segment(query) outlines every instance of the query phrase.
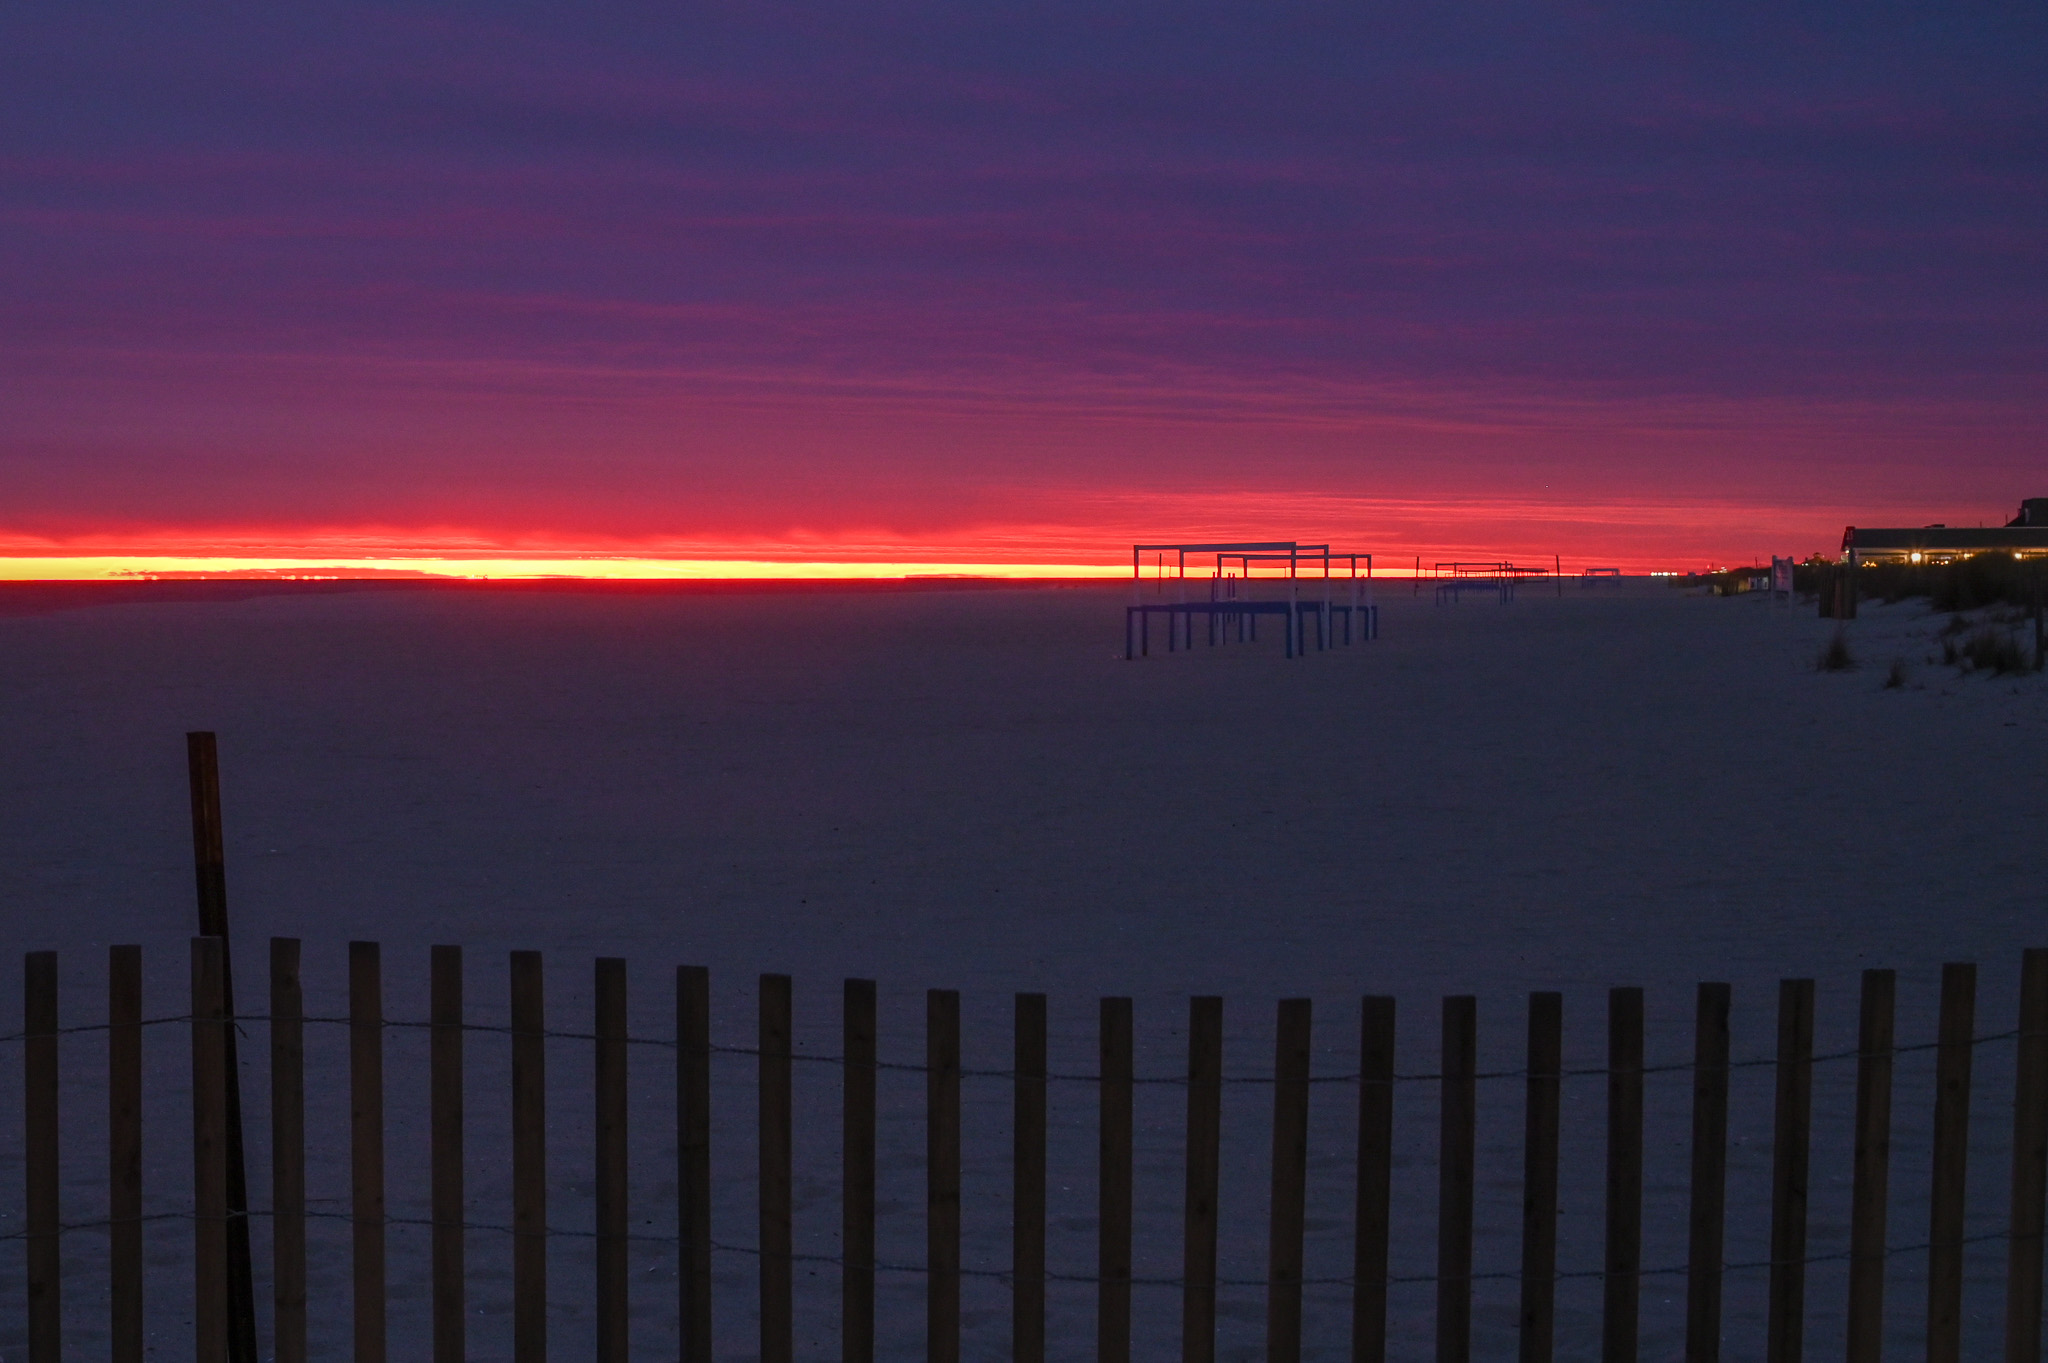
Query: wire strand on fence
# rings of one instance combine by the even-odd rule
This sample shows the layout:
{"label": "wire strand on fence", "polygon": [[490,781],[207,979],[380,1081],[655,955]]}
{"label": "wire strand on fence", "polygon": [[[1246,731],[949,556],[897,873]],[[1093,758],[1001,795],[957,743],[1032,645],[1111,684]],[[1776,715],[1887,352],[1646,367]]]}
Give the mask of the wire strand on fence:
{"label": "wire strand on fence", "polygon": [[[59,1028],[54,1032],[22,1032],[0,1035],[0,1045],[34,1037],[108,1031],[110,1023],[91,1023]],[[1634,1072],[1646,1075],[1690,1072],[1697,1067],[1689,1060],[1646,1065]],[[1972,1048],[2016,1040],[2028,1034],[2017,1028],[1972,1037]],[[1361,1080],[1358,1071],[1312,1076],[1305,1082],[1316,1085],[1355,1085]],[[1864,1053],[1853,1047],[1814,1056],[1806,1063],[1816,1065],[1861,1059]],[[955,1072],[963,1078],[1015,1080],[1013,1069],[962,1069]],[[462,1031],[512,1036],[517,1029],[505,1024],[465,1022],[459,1025]],[[1607,1077],[1612,1071],[1606,1066],[1564,1068],[1558,1076],[1565,1079]],[[1477,1072],[1475,1080],[1527,1079],[1531,1072],[1525,1067]],[[544,1039],[597,1042],[596,1033],[547,1029],[539,1033]],[[845,1065],[844,1056],[793,1052],[787,1058],[800,1063]],[[906,1073],[926,1074],[927,1066],[918,1063],[876,1060],[873,1068]],[[1189,1079],[1183,1074],[1132,1077],[1136,1084],[1185,1086]],[[673,1038],[626,1036],[623,1043],[673,1050],[679,1045]],[[1728,1061],[1729,1070],[1772,1067],[1779,1063],[1774,1055]],[[1098,1074],[1053,1072],[1042,1077],[1052,1082],[1100,1083]],[[1394,1083],[1441,1082],[1441,1072],[1395,1072]],[[379,1024],[385,1029],[430,1030],[437,1025],[429,1021],[386,1019]],[[713,1053],[758,1059],[758,1047],[711,1044]],[[1895,1056],[1937,1050],[1939,1041],[1893,1045],[1888,1053]],[[1270,1085],[1277,1081],[1270,1075],[1224,1075],[1224,1084]],[[308,1015],[294,1021],[339,1026],[356,1025],[346,1016]],[[143,1019],[141,1027],[190,1023],[191,1014]],[[271,1022],[267,1013],[236,1013],[230,1020],[237,1024]]]}

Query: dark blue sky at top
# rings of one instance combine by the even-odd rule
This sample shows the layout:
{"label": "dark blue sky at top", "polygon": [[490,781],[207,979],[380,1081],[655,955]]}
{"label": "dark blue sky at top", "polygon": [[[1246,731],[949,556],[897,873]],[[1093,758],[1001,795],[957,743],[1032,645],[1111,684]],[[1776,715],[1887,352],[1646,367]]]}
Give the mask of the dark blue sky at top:
{"label": "dark blue sky at top", "polygon": [[[1123,412],[1174,423],[1232,401],[1234,419],[1285,424],[1298,405],[1336,422],[1615,402],[1654,426],[1734,410],[1750,447],[1844,411],[1884,428],[1977,424],[1998,477],[2038,456],[2048,304],[2048,9],[2011,8],[1362,6],[494,6],[10,7],[0,18],[0,330],[0,478],[16,483],[14,529],[137,517],[104,482],[219,481],[239,514],[288,520],[365,514],[364,485],[413,487],[445,517],[450,480],[501,459],[536,499],[558,482],[602,482],[631,454],[630,495],[715,466],[735,506],[748,468],[864,469],[892,487],[890,441],[719,418],[701,442],[654,437],[743,398],[944,412],[949,478],[1013,481],[1047,467],[1143,482],[1159,454],[1032,455],[989,412]],[[1364,441],[1359,466],[1426,488],[1425,456]],[[562,437],[561,404],[582,404],[598,436]],[[1585,441],[1612,468],[1613,432]],[[1550,441],[1531,460],[1569,461]]]}

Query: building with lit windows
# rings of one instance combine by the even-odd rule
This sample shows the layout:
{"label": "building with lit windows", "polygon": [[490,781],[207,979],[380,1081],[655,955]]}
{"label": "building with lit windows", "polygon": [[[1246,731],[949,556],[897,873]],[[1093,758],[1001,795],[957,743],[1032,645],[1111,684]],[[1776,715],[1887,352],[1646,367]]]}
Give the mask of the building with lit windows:
{"label": "building with lit windows", "polygon": [[2023,500],[2017,516],[2002,527],[1953,528],[1940,524],[1909,528],[1883,528],[1847,527],[1842,546],[1844,560],[1855,562],[1894,561],[1944,563],[1986,552],[2010,553],[2016,558],[2048,557],[2048,496]]}

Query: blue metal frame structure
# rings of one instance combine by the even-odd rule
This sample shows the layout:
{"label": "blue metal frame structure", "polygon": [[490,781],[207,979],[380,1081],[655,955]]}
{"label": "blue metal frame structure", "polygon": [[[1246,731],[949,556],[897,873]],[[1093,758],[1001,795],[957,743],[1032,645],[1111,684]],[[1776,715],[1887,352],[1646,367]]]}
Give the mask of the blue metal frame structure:
{"label": "blue metal frame structure", "polygon": [[[1290,660],[1307,650],[1307,622],[1313,617],[1318,652],[1334,644],[1336,616],[1343,616],[1343,643],[1378,637],[1377,606],[1371,600],[1372,554],[1333,553],[1328,544],[1306,544],[1295,541],[1140,544],[1133,545],[1133,602],[1126,612],[1126,660],[1149,655],[1151,615],[1166,616],[1169,651],[1177,651],[1183,639],[1193,648],[1195,618],[1206,618],[1208,644],[1227,643],[1233,626],[1239,642],[1256,642],[1259,615],[1280,615],[1285,632],[1285,653]],[[1238,595],[1241,585],[1251,583],[1253,563],[1287,564],[1288,597],[1284,600],[1256,600]],[[1174,575],[1177,601],[1152,603],[1144,602],[1142,558],[1147,553],[1158,554],[1159,593],[1165,593],[1165,554],[1175,554]],[[1188,555],[1216,555],[1207,601],[1188,599]],[[1322,566],[1323,600],[1303,602],[1300,593],[1301,569],[1318,563]],[[1339,562],[1349,562],[1352,585],[1349,605],[1332,601],[1332,565]],[[1367,567],[1362,586],[1357,571],[1361,559]],[[1235,576],[1226,571],[1233,561],[1240,570]]]}

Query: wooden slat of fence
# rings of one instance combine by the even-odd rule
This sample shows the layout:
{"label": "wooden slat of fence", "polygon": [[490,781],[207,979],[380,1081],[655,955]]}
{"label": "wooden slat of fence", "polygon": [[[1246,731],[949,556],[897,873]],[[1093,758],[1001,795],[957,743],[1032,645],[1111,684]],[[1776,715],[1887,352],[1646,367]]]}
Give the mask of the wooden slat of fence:
{"label": "wooden slat of fence", "polygon": [[109,1358],[112,1363],[142,1363],[144,1352],[142,1204],[141,947],[117,944],[109,950],[108,1077],[109,1121],[108,1215],[109,1219]]}
{"label": "wooden slat of fence", "polygon": [[2037,1363],[2041,1356],[2044,1193],[2048,1193],[2048,949],[2034,948],[2024,952],[2017,1043],[2007,1285],[2005,1346],[2007,1363]]}
{"label": "wooden slat of fence", "polygon": [[599,1363],[627,1363],[629,1348],[628,1200],[629,1196],[628,1137],[627,992],[626,962],[620,958],[598,958],[594,964],[595,1101],[596,1357]]}
{"label": "wooden slat of fence", "polygon": [[1723,983],[1701,983],[1697,991],[1694,1064],[1685,1356],[1688,1363],[1716,1363],[1720,1355],[1728,1108],[1730,987]]}
{"label": "wooden slat of fence", "polygon": [[1098,1254],[1097,1363],[1129,1363],[1131,1352],[1130,1282],[1132,1258],[1133,1172],[1133,1012],[1130,998],[1111,997],[1100,1001],[1099,1060]]}
{"label": "wooden slat of fence", "polygon": [[196,937],[191,943],[191,997],[194,1237],[194,1357],[197,1363],[228,1363],[228,1314],[225,1001],[223,997],[222,944],[218,937]]}
{"label": "wooden slat of fence", "polygon": [[52,951],[36,951],[24,956],[24,1152],[27,1295],[27,1331],[30,1363],[57,1363],[61,1355],[61,1322],[60,1171],[57,955]]}
{"label": "wooden slat of fence", "polygon": [[464,1104],[463,962],[460,946],[435,944],[430,950],[430,1165],[432,1232],[432,1330],[434,1363],[463,1363],[466,1347]]}
{"label": "wooden slat of fence", "polygon": [[383,1091],[383,1022],[380,949],[375,942],[354,941],[349,944],[349,980],[354,1359],[359,1363],[385,1363],[387,1348],[386,1214]]}
{"label": "wooden slat of fence", "polygon": [[303,1002],[300,940],[274,936],[270,941],[269,967],[272,1173],[273,1337],[275,1363],[307,1363],[307,1302]]}
{"label": "wooden slat of fence", "polygon": [[1476,1123],[1476,998],[1469,996],[1454,996],[1443,999],[1440,1112],[1436,1356],[1439,1363],[1469,1363],[1471,1346],[1473,1232]]}
{"label": "wooden slat of fence", "polygon": [[1354,1224],[1351,1356],[1353,1363],[1385,1363],[1386,1349],[1396,1011],[1393,997],[1368,995],[1361,1000],[1360,1072]]}
{"label": "wooden slat of fence", "polygon": [[1558,1176],[1562,1058],[1562,994],[1540,991],[1530,996],[1527,1046],[1519,1356],[1522,1363],[1550,1363],[1554,1352],[1557,1255]]}
{"label": "wooden slat of fence", "polygon": [[1929,1216],[1929,1255],[1927,1312],[1927,1363],[1961,1363],[1961,1334],[1967,1168],[1975,1020],[1976,968],[1966,963],[1948,963],[1943,968],[1938,1032]]}
{"label": "wooden slat of fence", "polygon": [[517,951],[510,953],[510,980],[513,1257],[513,1352],[515,1363],[546,1363],[548,1268],[545,1124],[546,1120],[544,965],[539,951]]}
{"label": "wooden slat of fence", "polygon": [[1015,1363],[1043,1363],[1045,1352],[1045,1269],[1047,1114],[1047,1006],[1044,994],[1022,992],[1015,997],[1013,1118],[1012,1357]]}
{"label": "wooden slat of fence", "polygon": [[1190,999],[1183,1250],[1182,1363],[1214,1363],[1215,1349],[1221,1092],[1223,1000],[1215,995]]}
{"label": "wooden slat of fence", "polygon": [[877,1111],[876,1103],[877,1053],[877,991],[873,980],[849,979],[844,982],[843,1006],[842,1141],[842,1250],[841,1363],[873,1363],[875,1355],[875,1242]]}
{"label": "wooden slat of fence", "polygon": [[1302,1338],[1302,1299],[1308,1147],[1308,1107],[1312,1038],[1311,1002],[1307,999],[1290,999],[1279,1002],[1276,1033],[1267,1298],[1267,1358],[1270,1363],[1299,1363]]}
{"label": "wooden slat of fence", "polygon": [[1891,1124],[1891,1097],[1894,1055],[1895,972],[1888,970],[1867,970],[1863,973],[1860,1010],[1845,1363],[1879,1363],[1882,1353]]}
{"label": "wooden slat of fence", "polygon": [[1814,1011],[1814,985],[1811,979],[1788,979],[1780,981],[1777,1026],[1769,1292],[1766,1350],[1767,1363],[1801,1363],[1804,1335]]}
{"label": "wooden slat of fence", "polygon": [[927,1363],[957,1363],[960,1355],[961,1181],[961,1105],[960,1007],[956,990],[928,990],[926,1017],[927,1166]]}
{"label": "wooden slat of fence", "polygon": [[1609,994],[1602,1363],[1634,1363],[1638,1360],[1643,1172],[1643,1137],[1644,993],[1639,987],[1616,987]]}
{"label": "wooden slat of fence", "polygon": [[710,1054],[708,970],[703,967],[679,966],[676,975],[677,1042],[676,1113],[678,1161],[678,1224],[679,1238],[678,1299],[681,1363],[712,1363],[712,1319],[710,1211]]}
{"label": "wooden slat of fence", "polygon": [[759,980],[758,1179],[760,1352],[762,1363],[792,1363],[793,1351],[792,985],[789,976],[765,974]]}

